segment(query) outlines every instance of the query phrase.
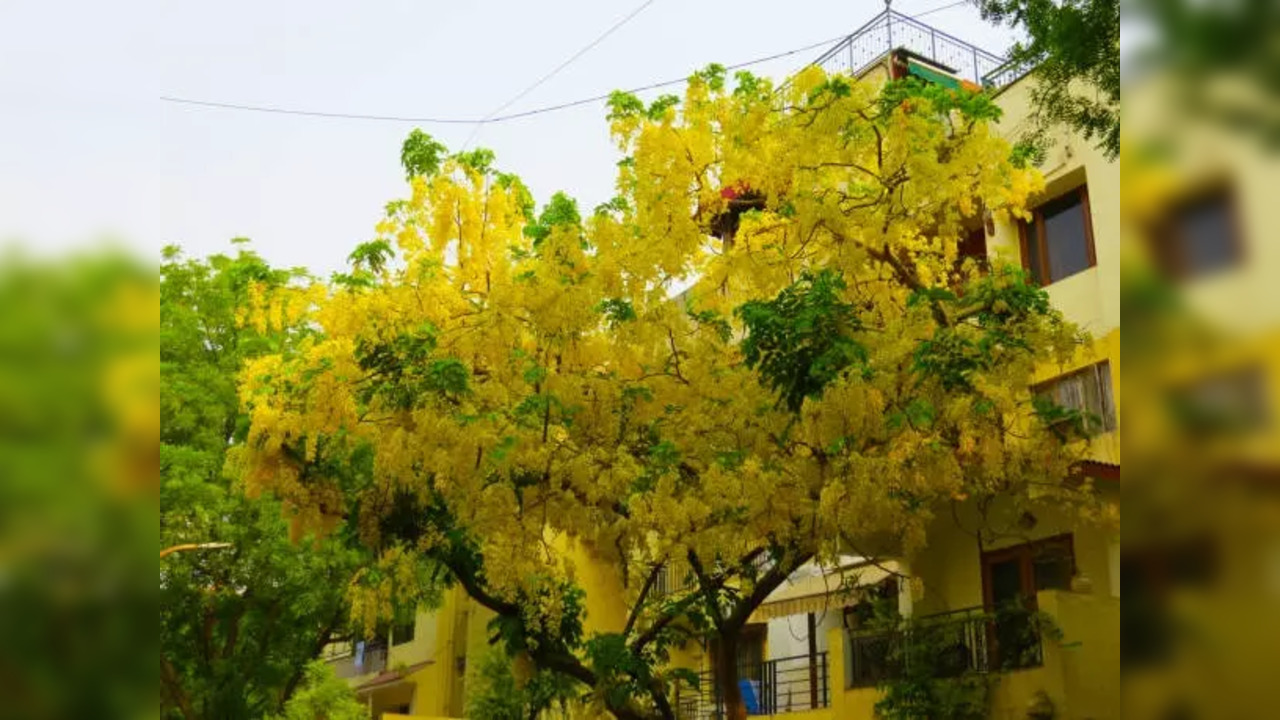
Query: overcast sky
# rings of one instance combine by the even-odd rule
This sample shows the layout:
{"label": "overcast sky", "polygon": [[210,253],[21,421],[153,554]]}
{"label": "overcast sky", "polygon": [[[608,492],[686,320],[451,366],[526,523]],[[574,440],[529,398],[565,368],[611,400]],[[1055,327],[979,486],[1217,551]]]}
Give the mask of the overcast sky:
{"label": "overcast sky", "polygon": [[[369,238],[386,202],[404,194],[398,147],[414,124],[312,118],[191,107],[164,103],[160,96],[349,113],[470,118],[490,113],[638,6],[642,0],[570,0],[442,2],[431,0],[219,0],[215,2],[0,0],[0,239],[47,250],[113,237],[151,257],[171,242],[197,254],[227,250],[230,237],[247,236],[272,263],[306,266],[323,275],[341,267],[351,247]],[[520,111],[681,76],[710,62],[732,64],[793,49],[850,32],[884,8],[882,2],[818,0],[707,2],[695,0],[656,0],[628,24],[506,112]],[[615,151],[608,137],[603,106],[595,104],[482,128],[473,144],[493,148],[502,167],[522,175],[540,203],[556,190],[567,190],[587,209],[613,195]],[[921,20],[997,54],[1011,41],[1007,30],[986,25],[966,4],[931,14]],[[822,54],[818,48],[755,67],[756,72],[782,77]],[[462,145],[472,126],[421,126],[454,149]],[[897,0],[893,8],[910,15],[946,5],[948,0]]]}

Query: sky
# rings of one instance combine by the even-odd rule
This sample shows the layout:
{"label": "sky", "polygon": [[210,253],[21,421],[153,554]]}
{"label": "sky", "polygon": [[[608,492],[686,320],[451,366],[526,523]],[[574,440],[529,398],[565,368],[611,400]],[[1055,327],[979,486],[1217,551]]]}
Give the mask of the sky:
{"label": "sky", "polygon": [[[342,268],[352,247],[369,239],[386,203],[406,193],[398,149],[414,123],[343,120],[202,108],[163,102],[161,96],[331,112],[422,117],[475,118],[490,114],[640,5],[643,0],[483,0],[447,3],[430,0],[263,0],[79,2],[0,0],[0,242],[46,253],[110,240],[154,260],[164,245],[177,244],[193,255],[229,251],[231,237],[251,237],[255,249],[276,265],[307,267],[321,276]],[[517,112],[677,77],[714,61],[727,65],[783,52],[849,33],[884,9],[879,1],[657,0],[575,62],[504,112]],[[495,150],[500,168],[520,174],[541,204],[559,189],[576,196],[584,210],[612,197],[617,152],[609,138],[603,103],[482,127],[471,144]],[[985,24],[971,5],[961,5],[929,14],[920,20],[998,55],[1012,42],[1009,30]],[[781,78],[822,54],[819,47],[751,68],[758,73]],[[419,125],[451,148],[462,147],[474,125]],[[949,5],[949,0],[896,0],[894,10],[910,15]]]}

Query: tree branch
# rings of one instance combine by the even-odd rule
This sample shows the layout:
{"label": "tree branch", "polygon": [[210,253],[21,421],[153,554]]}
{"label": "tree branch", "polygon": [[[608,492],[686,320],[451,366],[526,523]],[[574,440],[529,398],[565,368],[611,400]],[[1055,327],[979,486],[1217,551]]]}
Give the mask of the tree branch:
{"label": "tree branch", "polygon": [[633,628],[650,590],[655,583],[665,564],[657,563],[647,577],[640,591],[638,598],[633,606],[625,625],[622,634],[624,637],[629,636]]}

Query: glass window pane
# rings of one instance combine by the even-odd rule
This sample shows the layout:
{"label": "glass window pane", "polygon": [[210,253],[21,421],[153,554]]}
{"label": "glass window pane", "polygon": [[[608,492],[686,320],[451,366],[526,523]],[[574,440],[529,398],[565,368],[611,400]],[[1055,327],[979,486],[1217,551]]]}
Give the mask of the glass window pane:
{"label": "glass window pane", "polygon": [[995,608],[1001,608],[1010,602],[1022,598],[1021,562],[1016,558],[1012,558],[1004,561],[992,563],[990,567],[990,581],[992,600]]}
{"label": "glass window pane", "polygon": [[1048,256],[1049,282],[1053,282],[1090,268],[1085,212],[1080,193],[1073,193],[1042,208],[1040,212],[1043,218],[1045,248]]}
{"label": "glass window pane", "polygon": [[1180,214],[1177,233],[1184,270],[1188,276],[1194,276],[1233,266],[1237,257],[1229,204],[1225,195],[1216,195],[1187,207]]}

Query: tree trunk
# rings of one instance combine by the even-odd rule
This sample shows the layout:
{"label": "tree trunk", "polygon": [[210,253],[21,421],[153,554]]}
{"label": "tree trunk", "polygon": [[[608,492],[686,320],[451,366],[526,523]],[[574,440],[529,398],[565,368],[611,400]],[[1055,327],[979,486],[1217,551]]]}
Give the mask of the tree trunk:
{"label": "tree trunk", "polygon": [[745,720],[747,715],[739,684],[738,652],[739,632],[722,632],[719,637],[719,655],[717,659],[716,678],[719,685],[720,695],[724,704],[726,720]]}

